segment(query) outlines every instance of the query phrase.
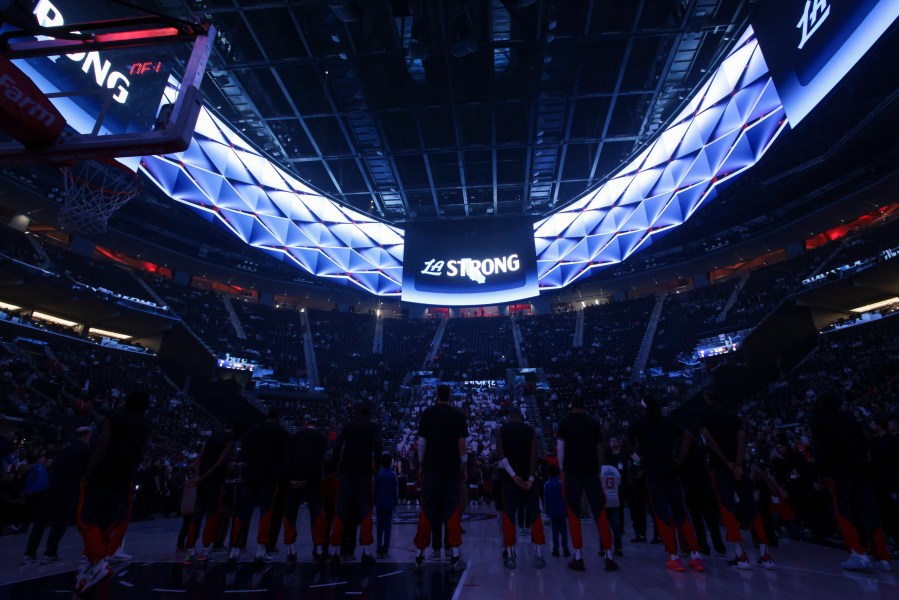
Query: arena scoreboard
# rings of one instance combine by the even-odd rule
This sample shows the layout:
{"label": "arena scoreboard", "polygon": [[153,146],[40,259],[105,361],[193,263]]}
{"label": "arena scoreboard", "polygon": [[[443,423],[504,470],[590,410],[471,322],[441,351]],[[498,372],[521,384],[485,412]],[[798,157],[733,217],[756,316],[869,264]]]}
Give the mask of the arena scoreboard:
{"label": "arena scoreboard", "polygon": [[890,27],[899,15],[899,0],[765,0],[756,11],[752,25],[769,68],[776,89],[781,99],[790,124],[794,127],[811,111]]}
{"label": "arena scoreboard", "polygon": [[406,223],[402,295],[402,300],[417,303],[448,306],[462,306],[504,303],[539,295],[533,222],[527,217],[514,217],[416,222]]}

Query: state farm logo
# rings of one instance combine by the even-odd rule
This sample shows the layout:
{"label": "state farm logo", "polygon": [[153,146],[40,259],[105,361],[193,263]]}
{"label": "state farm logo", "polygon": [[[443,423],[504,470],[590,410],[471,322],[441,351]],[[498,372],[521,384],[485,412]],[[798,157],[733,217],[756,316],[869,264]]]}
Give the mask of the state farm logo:
{"label": "state farm logo", "polygon": [[[55,110],[46,98],[36,98],[31,96],[20,88],[14,78],[4,72],[0,77],[0,88],[5,99],[13,103],[24,112],[46,127],[51,129],[57,121],[57,115]],[[43,105],[41,101],[46,101],[48,105]]]}
{"label": "state farm logo", "polygon": [[479,259],[463,258],[446,261],[431,259],[424,262],[424,268],[421,273],[428,276],[439,277],[443,275],[450,277],[466,277],[479,284],[485,284],[487,277],[497,274],[515,272],[520,269],[520,262],[518,254],[512,254],[507,256]]}

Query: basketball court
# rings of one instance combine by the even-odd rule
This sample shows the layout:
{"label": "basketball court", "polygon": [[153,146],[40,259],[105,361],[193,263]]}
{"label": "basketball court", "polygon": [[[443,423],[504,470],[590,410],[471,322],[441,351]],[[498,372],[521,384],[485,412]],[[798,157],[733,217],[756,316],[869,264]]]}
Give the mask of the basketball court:
{"label": "basketball court", "polygon": [[[745,572],[726,567],[724,556],[705,557],[706,573],[673,573],[664,568],[665,555],[660,545],[627,543],[628,530],[619,572],[605,573],[598,555],[598,541],[591,522],[584,522],[586,573],[569,572],[564,558],[552,558],[547,548],[547,568],[538,571],[529,563],[530,545],[518,541],[518,569],[509,571],[502,566],[500,528],[491,507],[481,507],[465,515],[462,555],[469,565],[461,574],[452,573],[447,562],[426,561],[424,573],[413,572],[415,510],[402,509],[394,525],[389,559],[379,559],[375,567],[363,568],[357,560],[343,563],[337,568],[312,563],[307,514],[301,513],[297,565],[286,565],[283,550],[271,565],[256,566],[249,551],[237,565],[227,565],[223,551],[205,566],[181,566],[182,555],[173,552],[181,519],[165,519],[134,523],[129,528],[124,548],[134,559],[116,566],[114,575],[84,596],[91,598],[210,598],[233,597],[268,598],[294,597],[311,598],[445,599],[580,598],[837,598],[896,598],[899,593],[897,573],[849,573],[838,568],[846,553],[838,549],[787,541],[773,550],[778,569],[769,571],[757,567]],[[5,536],[0,545],[0,599],[71,597],[82,541],[74,527],[66,533],[59,552],[65,561],[57,564],[20,566],[26,536]]]}

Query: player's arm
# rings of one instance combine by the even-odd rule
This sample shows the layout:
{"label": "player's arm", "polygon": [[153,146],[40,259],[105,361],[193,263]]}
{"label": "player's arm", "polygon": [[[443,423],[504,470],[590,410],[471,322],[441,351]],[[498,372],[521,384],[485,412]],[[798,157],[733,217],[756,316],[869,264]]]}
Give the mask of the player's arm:
{"label": "player's arm", "polygon": [[85,479],[89,478],[93,473],[104,458],[107,452],[111,436],[111,424],[108,419],[104,424],[95,449],[93,453],[89,464],[84,476]]}
{"label": "player's arm", "polygon": [[[235,441],[229,440],[225,445],[221,453],[216,461],[199,479],[196,483],[200,483],[210,475],[226,465],[229,457],[235,446]],[[199,465],[199,456],[197,460],[197,465]],[[205,452],[205,445],[204,450]]]}
{"label": "player's arm", "polygon": [[458,439],[458,446],[460,458],[461,465],[462,481],[467,482],[468,469],[467,452],[467,437],[462,437]]}
{"label": "player's arm", "polygon": [[723,452],[710,432],[708,428],[702,427],[700,430],[701,435],[705,438],[712,452],[720,459],[723,464],[728,465],[732,464],[730,459]]}
{"label": "player's arm", "polygon": [[338,435],[335,441],[335,445],[333,449],[332,454],[333,462],[336,468],[339,468],[342,455],[343,448],[345,443],[345,428],[341,428],[341,432]]}
{"label": "player's arm", "polygon": [[559,463],[560,471],[564,471],[565,443],[563,439],[557,439],[557,455]]}
{"label": "player's arm", "polygon": [[741,427],[737,433],[737,447],[736,456],[733,461],[736,468],[742,468],[742,463],[745,455],[746,435],[745,431]]}
{"label": "player's arm", "polygon": [[693,437],[691,433],[686,430],[682,430],[680,447],[675,457],[675,465],[681,465],[685,459],[689,451]]}
{"label": "player's arm", "polygon": [[188,482],[188,486],[192,487],[198,484],[200,479],[199,467],[205,454],[207,447],[208,443],[204,444],[194,463],[193,474],[192,482]]}

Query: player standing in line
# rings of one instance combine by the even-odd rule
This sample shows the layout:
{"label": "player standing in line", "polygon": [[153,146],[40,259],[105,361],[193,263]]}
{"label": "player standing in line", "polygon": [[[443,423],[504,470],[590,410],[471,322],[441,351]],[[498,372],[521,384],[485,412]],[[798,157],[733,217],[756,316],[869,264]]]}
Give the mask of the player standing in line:
{"label": "player standing in line", "polygon": [[[450,404],[451,389],[448,385],[439,385],[436,392],[436,404],[425,409],[421,416],[419,430],[419,480],[422,486],[423,499],[414,544],[419,551],[415,559],[415,570],[422,571],[425,559],[425,552],[431,538],[432,524],[446,523],[448,540],[451,554],[450,563],[452,571],[461,572],[467,564],[460,558],[461,527],[460,485],[467,480],[467,442],[468,430],[464,414]],[[442,498],[443,512],[437,510]]]}
{"label": "player standing in line", "polygon": [[330,543],[332,548],[331,557],[331,566],[338,566],[340,562],[340,548],[350,502],[355,503],[360,526],[359,541],[362,548],[361,565],[366,566],[373,565],[376,561],[371,548],[374,543],[372,513],[372,490],[374,469],[381,456],[381,443],[379,427],[369,419],[369,405],[364,402],[359,402],[354,405],[355,418],[344,425],[337,439],[333,453],[334,461],[338,464],[339,486],[337,509],[332,526]]}
{"label": "player standing in line", "polygon": [[50,528],[42,563],[60,562],[58,547],[68,525],[73,509],[76,505],[79,494],[79,486],[93,454],[89,443],[93,432],[90,427],[83,426],[76,429],[75,438],[71,443],[60,451],[54,462],[49,474],[49,496],[47,505],[35,518],[27,545],[26,556],[32,560],[36,559],[37,550],[45,527],[49,524]]}
{"label": "player standing in line", "polygon": [[605,557],[605,570],[614,571],[619,568],[612,555],[613,538],[605,508],[605,497],[599,475],[604,456],[603,437],[599,424],[591,417],[586,414],[583,398],[575,397],[571,402],[571,413],[560,421],[557,433],[557,453],[563,477],[563,485],[567,508],[568,521],[575,554],[568,566],[571,570],[586,571],[582,555],[583,541],[580,517],[581,496],[585,493],[599,533],[601,549]]}
{"label": "player standing in line", "polygon": [[313,417],[305,416],[301,428],[289,440],[287,465],[285,477],[286,485],[284,497],[284,542],[286,546],[288,563],[295,563],[297,559],[295,544],[297,537],[296,525],[301,503],[305,499],[309,509],[313,549],[312,560],[320,560],[327,549],[327,518],[323,509],[321,487],[323,464],[327,448],[327,438],[324,432],[316,428]]}
{"label": "player standing in line", "polygon": [[126,397],[123,411],[112,415],[105,422],[82,483],[77,517],[78,527],[84,541],[84,551],[88,561],[76,576],[76,592],[83,592],[92,587],[111,574],[111,570],[104,557],[112,555],[121,544],[127,528],[132,509],[133,487],[132,478],[140,463],[150,431],[150,427],[145,415],[149,402],[149,395],[143,391],[134,391]]}
{"label": "player standing in line", "polygon": [[[844,570],[863,571],[875,568],[884,572],[891,572],[892,568],[878,508],[862,429],[850,412],[840,410],[840,401],[830,393],[818,399],[815,411],[811,418],[812,448],[820,474],[825,477],[832,496],[835,516],[844,541],[850,552],[850,557],[840,565]],[[862,544],[859,528],[863,530],[867,543],[876,562],[871,561]]]}
{"label": "player standing in line", "polygon": [[525,522],[529,526],[534,547],[534,567],[540,569],[546,566],[543,550],[545,542],[542,518],[540,513],[538,491],[534,484],[537,467],[537,452],[538,438],[534,428],[523,422],[520,411],[513,406],[507,423],[503,424],[497,432],[496,443],[499,465],[504,471],[501,481],[503,492],[503,515],[502,522],[504,555],[504,567],[513,569],[517,568],[515,518],[520,507],[524,508]]}
{"label": "player standing in line", "polygon": [[288,433],[280,423],[282,413],[277,409],[271,409],[264,421],[250,428],[244,436],[241,446],[241,462],[245,465],[242,472],[244,480],[231,533],[231,547],[228,562],[236,562],[240,555],[240,542],[250,523],[254,510],[259,506],[260,516],[257,532],[257,550],[255,561],[259,564],[272,562],[272,558],[267,550],[272,522],[272,513],[279,493],[278,482],[284,469]]}
{"label": "player standing in line", "polygon": [[[768,541],[764,526],[756,506],[752,484],[743,467],[746,437],[741,420],[735,413],[718,404],[718,393],[710,388],[705,391],[704,397],[707,405],[700,431],[710,447],[710,459],[713,483],[717,491],[721,514],[728,541],[734,543],[735,557],[727,561],[727,565],[741,569],[752,568],[742,545],[742,537],[738,510],[742,511],[743,520],[749,523],[760,543],[759,549],[760,553],[759,564],[766,569],[776,568],[768,549]],[[739,498],[739,510],[735,498]]]}
{"label": "player standing in line", "polygon": [[[187,553],[183,562],[186,566],[192,564],[195,560],[204,564],[212,554],[212,548],[218,525],[218,515],[221,507],[228,462],[243,432],[243,425],[237,423],[230,430],[226,429],[215,434],[204,445],[195,462],[193,478],[187,483],[188,487],[197,487],[196,503],[187,538]],[[195,547],[204,518],[205,524],[202,535],[202,550],[197,554]]]}
{"label": "player standing in line", "polygon": [[684,503],[684,493],[677,475],[677,468],[684,460],[689,450],[692,437],[689,433],[663,417],[658,403],[652,397],[646,397],[640,402],[646,413],[631,426],[630,436],[636,445],[636,451],[645,467],[645,475],[648,493],[665,549],[669,556],[666,567],[672,571],[681,572],[686,570],[678,557],[675,529],[683,536],[691,553],[690,568],[698,572],[705,571],[694,530],[688,518]]}

